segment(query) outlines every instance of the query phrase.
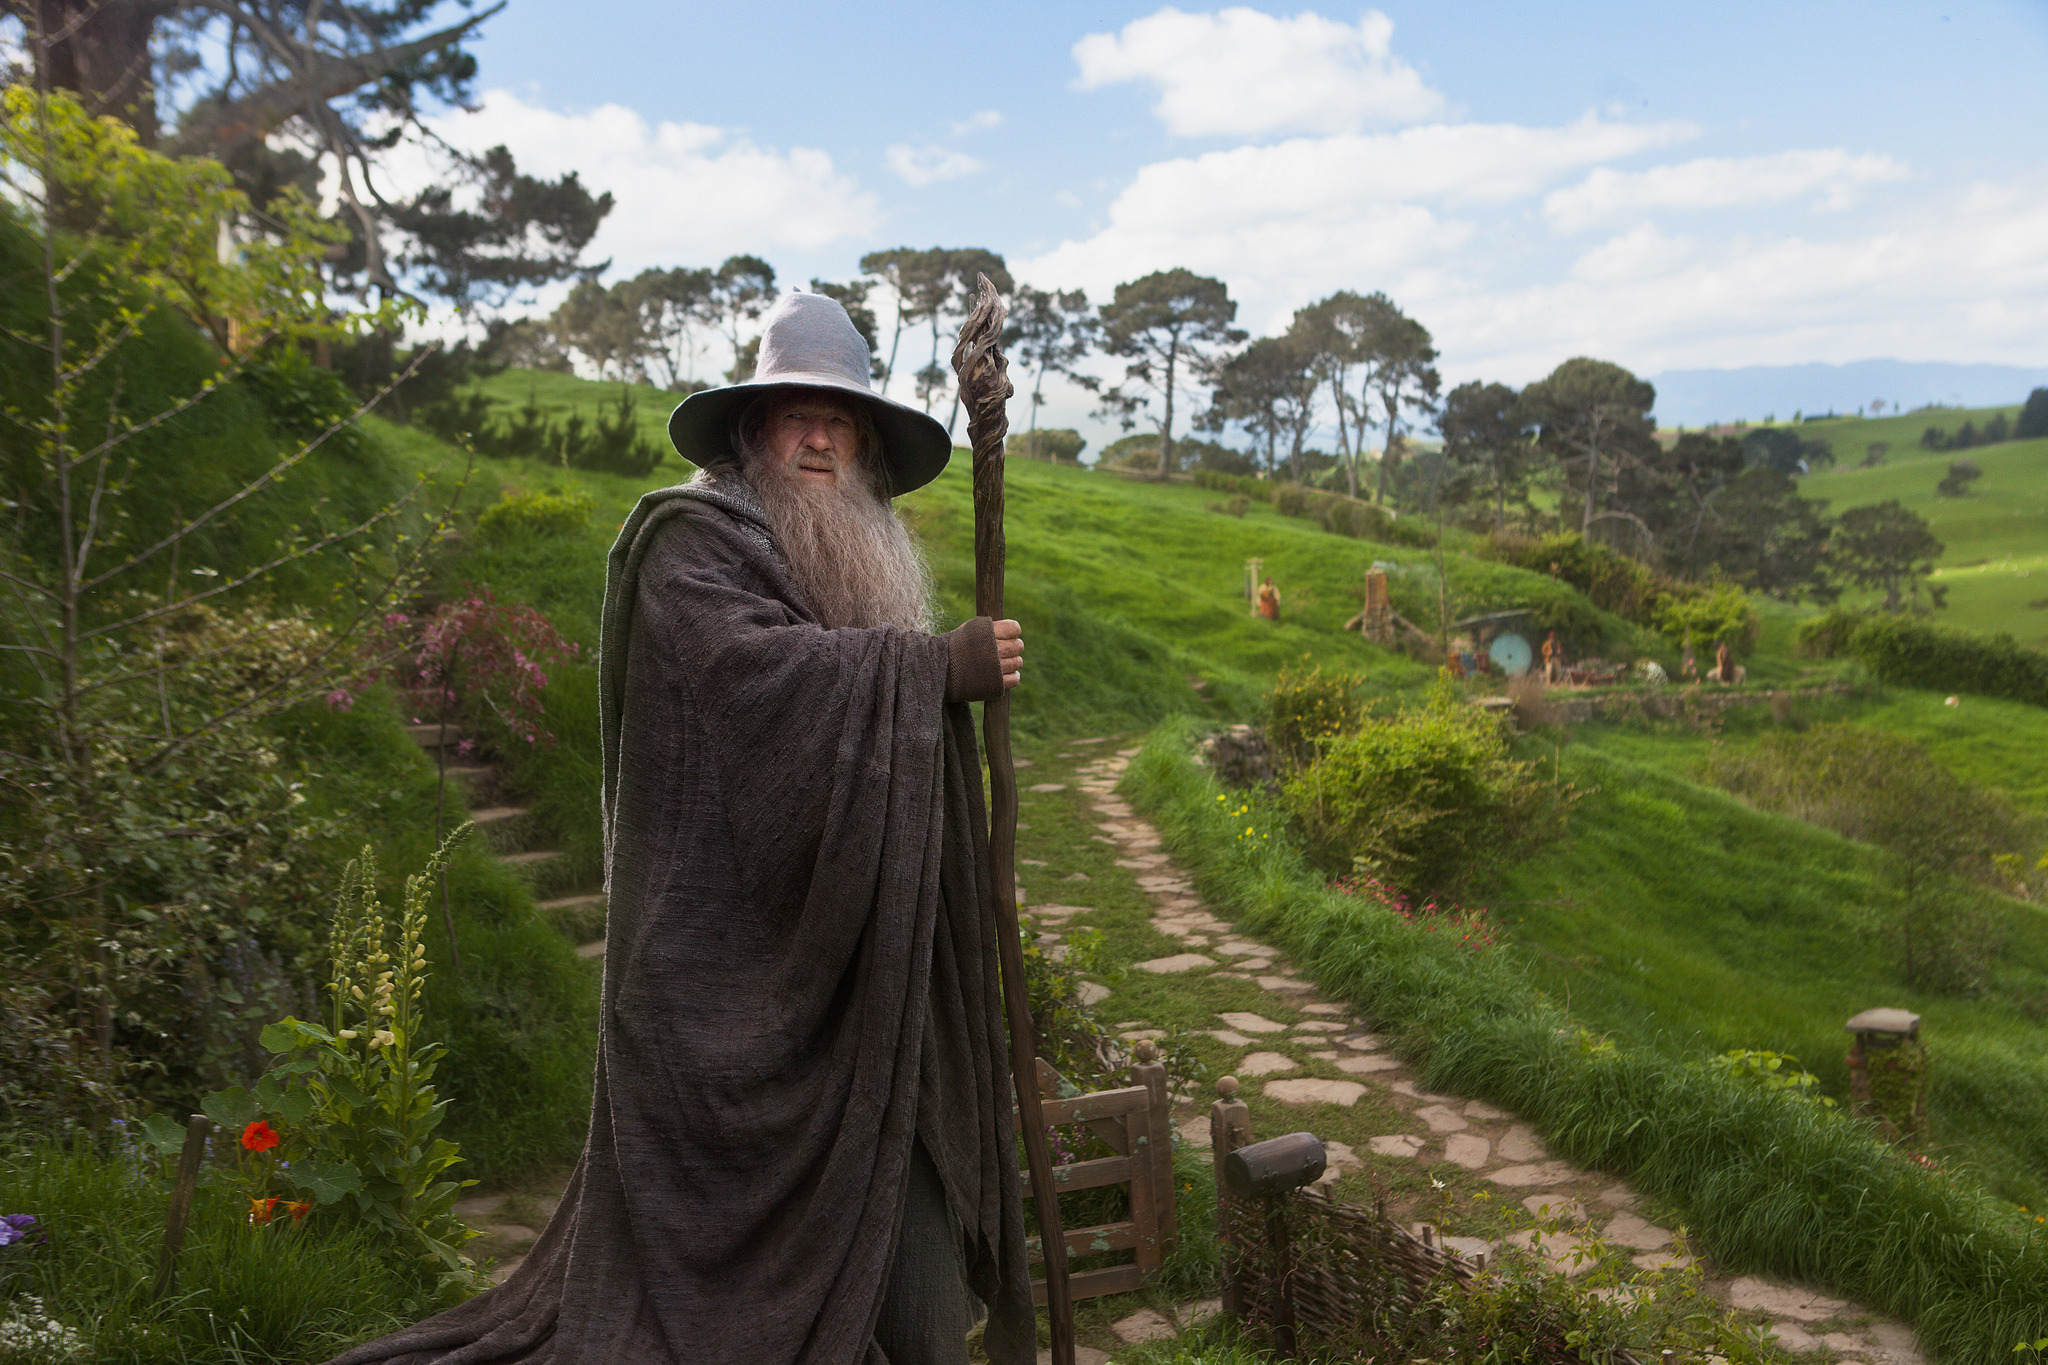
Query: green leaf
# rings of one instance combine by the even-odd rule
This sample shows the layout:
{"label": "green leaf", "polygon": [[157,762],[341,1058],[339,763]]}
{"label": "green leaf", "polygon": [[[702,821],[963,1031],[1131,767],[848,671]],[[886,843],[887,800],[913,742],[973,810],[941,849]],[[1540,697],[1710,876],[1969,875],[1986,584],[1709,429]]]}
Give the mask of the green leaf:
{"label": "green leaf", "polygon": [[264,1027],[259,1036],[260,1044],[270,1051],[280,1053],[288,1052],[311,1043],[331,1041],[332,1036],[324,1029],[317,1025],[288,1017]]}
{"label": "green leaf", "polygon": [[141,1125],[143,1142],[165,1156],[181,1151],[186,1132],[185,1128],[177,1124],[163,1114],[151,1114]]}
{"label": "green leaf", "polygon": [[262,1110],[256,1099],[244,1088],[236,1086],[203,1097],[200,1108],[204,1114],[222,1127],[237,1135],[250,1123],[261,1117]]}
{"label": "green leaf", "polygon": [[362,1188],[361,1175],[352,1163],[307,1161],[293,1165],[291,1172],[293,1183],[308,1192],[315,1201],[324,1205],[334,1203],[345,1195],[360,1192]]}
{"label": "green leaf", "polygon": [[266,1105],[289,1122],[300,1123],[312,1114],[315,1108],[314,1097],[302,1088],[280,1089],[277,1100]]}

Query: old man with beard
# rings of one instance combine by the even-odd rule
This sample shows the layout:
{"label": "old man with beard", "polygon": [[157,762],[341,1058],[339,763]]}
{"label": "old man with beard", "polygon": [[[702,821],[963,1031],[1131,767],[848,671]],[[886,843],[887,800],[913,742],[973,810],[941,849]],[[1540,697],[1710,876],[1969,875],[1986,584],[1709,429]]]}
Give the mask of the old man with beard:
{"label": "old man with beard", "polygon": [[900,1365],[966,1361],[965,1335],[985,1312],[984,1350],[999,1365],[1036,1358],[977,753],[968,701],[993,699],[1018,681],[1022,646],[1017,623],[976,618],[946,634],[932,634],[932,583],[921,552],[889,501],[939,475],[952,449],[942,425],[869,389],[869,351],[836,301],[792,293],[768,316],[754,379],[690,396],[670,419],[671,440],[700,470],[689,483],[645,495],[623,527],[610,557],[599,659],[608,916],[600,1036],[588,1143],[556,1213],[533,1250],[501,1286],[336,1362],[480,1362]]}

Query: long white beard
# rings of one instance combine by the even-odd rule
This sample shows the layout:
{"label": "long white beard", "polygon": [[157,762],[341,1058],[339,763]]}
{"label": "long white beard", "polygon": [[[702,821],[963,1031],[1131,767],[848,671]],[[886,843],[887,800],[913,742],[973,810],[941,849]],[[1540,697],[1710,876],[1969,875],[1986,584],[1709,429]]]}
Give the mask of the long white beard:
{"label": "long white beard", "polygon": [[809,478],[770,457],[748,459],[743,472],[760,502],[788,562],[792,577],[824,627],[891,625],[929,632],[933,619],[934,583],[922,548],[885,498],[876,493],[864,471],[844,468],[831,484]]}

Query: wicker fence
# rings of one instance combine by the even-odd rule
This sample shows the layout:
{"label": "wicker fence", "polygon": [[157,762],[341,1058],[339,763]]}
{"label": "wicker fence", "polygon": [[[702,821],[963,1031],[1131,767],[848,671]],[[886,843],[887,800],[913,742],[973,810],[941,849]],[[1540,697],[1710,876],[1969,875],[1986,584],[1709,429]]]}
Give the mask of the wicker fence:
{"label": "wicker fence", "polygon": [[[1271,1198],[1249,1201],[1232,1197],[1225,1175],[1226,1156],[1251,1143],[1247,1108],[1237,1097],[1237,1081],[1224,1077],[1210,1117],[1219,1205],[1218,1231],[1223,1253],[1223,1308],[1269,1342],[1282,1357],[1294,1357],[1306,1346],[1415,1339],[1416,1315],[1445,1285],[1468,1286],[1485,1270],[1485,1255],[1467,1257],[1441,1244],[1429,1224],[1412,1233],[1389,1216],[1382,1200],[1371,1209],[1334,1200],[1318,1188],[1295,1189]],[[1632,1354],[1616,1349],[1585,1365],[1640,1365]],[[1567,1350],[1557,1360],[1580,1359]],[[1671,1353],[1665,1352],[1664,1365],[1673,1365]]]}

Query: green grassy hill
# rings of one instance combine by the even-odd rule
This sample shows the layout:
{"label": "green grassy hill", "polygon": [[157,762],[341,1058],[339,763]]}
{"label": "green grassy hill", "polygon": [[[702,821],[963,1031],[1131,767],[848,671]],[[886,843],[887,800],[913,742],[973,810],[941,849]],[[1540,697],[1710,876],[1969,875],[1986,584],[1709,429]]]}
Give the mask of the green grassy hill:
{"label": "green grassy hill", "polygon": [[[1927,518],[1946,548],[1935,579],[1949,588],[1949,607],[1937,619],[1972,630],[2008,632],[2032,648],[2048,647],[2048,439],[2012,441],[1955,452],[1927,450],[1918,443],[1929,426],[1952,432],[1969,420],[1980,429],[1995,412],[2014,422],[2018,407],[1991,409],[1941,409],[1874,419],[1843,418],[1806,423],[1797,428],[1801,435],[1830,442],[1837,465],[1804,477],[1803,492],[1829,500],[1833,512],[1894,498]],[[1984,470],[1964,497],[1942,499],[1934,492],[1951,462],[1967,457]],[[1879,465],[1859,467],[1874,443],[1888,444]]]}
{"label": "green grassy hill", "polygon": [[[1592,1027],[1684,1054],[1743,1047],[1795,1053],[1840,1097],[1846,1089],[1844,1019],[1873,1004],[1902,1005],[1925,1013],[1938,1060],[1933,1118],[1942,1152],[1981,1169],[1997,1190],[2029,1204],[2048,1196],[2048,917],[2006,901],[2007,946],[1995,984],[1980,1000],[1941,999],[1904,989],[1883,948],[1863,927],[1885,892],[1874,851],[1786,818],[1754,811],[1699,783],[1698,764],[1712,743],[1742,744],[1770,723],[1763,707],[1733,721],[1723,736],[1608,726],[1580,727],[1557,754],[1563,773],[1591,789],[1568,840],[1512,872],[1488,898],[1521,944],[1534,977]],[[1279,668],[1305,661],[1363,673],[1372,693],[1414,694],[1431,670],[1343,631],[1370,563],[1390,565],[1397,608],[1420,623],[1437,619],[1437,570],[1429,551],[1345,539],[1255,504],[1240,518],[1210,509],[1215,493],[1021,461],[1009,466],[1009,611],[1026,623],[1031,665],[1014,714],[1023,736],[1041,738],[1147,724],[1178,711],[1224,720],[1256,719],[1262,689]],[[1896,690],[1832,703],[1824,714],[1910,733],[1965,778],[2002,788],[2026,809],[2048,816],[2048,712],[1988,700],[1948,709],[1933,695]],[[639,489],[631,482],[510,461],[492,467],[515,488],[571,477],[600,501],[592,529],[578,540],[478,550],[461,572],[538,604],[592,644],[604,549]],[[1973,546],[1955,513],[1991,503],[1993,494],[1946,504],[1931,497],[1947,457],[1916,446],[1922,415],[1856,425],[1894,443],[1886,466],[1816,475],[1810,486],[1842,506],[1893,495],[1945,517],[1952,558]],[[964,458],[904,505],[928,543],[950,615],[970,611],[972,530],[969,477]],[[1444,555],[1445,604],[1456,616],[1558,593],[1557,583],[1451,550]],[[1782,686],[1834,675],[1791,654],[1797,610],[1771,608],[1752,676]],[[2030,441],[1974,451],[1993,489],[2048,460],[2048,443]],[[1241,595],[1245,560],[1257,556],[1284,592],[1279,624],[1253,617]],[[561,760],[555,806],[569,819],[594,820],[575,796],[588,771]],[[1601,628],[1639,650],[1664,648],[1608,617]],[[550,375],[561,402],[574,401],[576,381]],[[649,483],[685,476],[677,460]],[[594,822],[578,842],[595,851]]]}

